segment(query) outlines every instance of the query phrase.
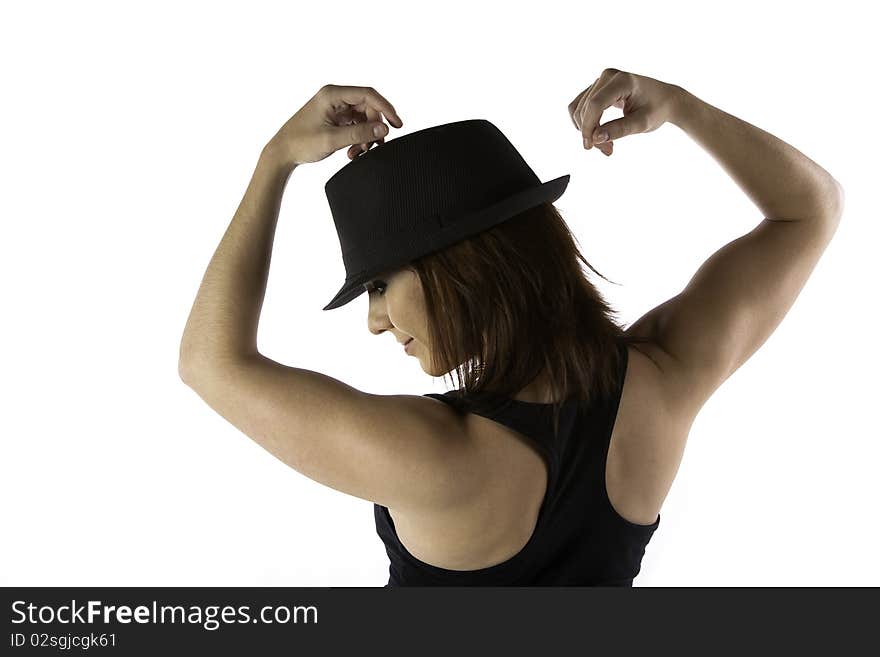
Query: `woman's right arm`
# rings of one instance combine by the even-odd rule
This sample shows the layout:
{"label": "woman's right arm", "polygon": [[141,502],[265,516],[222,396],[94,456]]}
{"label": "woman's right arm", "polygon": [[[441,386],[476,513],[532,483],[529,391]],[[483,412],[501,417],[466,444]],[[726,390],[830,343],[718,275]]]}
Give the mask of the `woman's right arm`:
{"label": "woman's right arm", "polygon": [[757,206],[766,219],[773,220],[829,222],[834,223],[841,212],[843,203],[843,190],[836,180],[824,169],[798,150],[771,134],[703,101],[681,87],[676,87],[677,100],[668,121],[678,126],[713,157]]}
{"label": "woman's right arm", "polygon": [[791,146],[772,135],[706,103],[682,89],[668,119],[710,153],[760,209],[765,218],[750,232],[730,242],[708,258],[680,293],[647,313],[627,330],[630,334],[651,336],[663,361],[663,381],[670,412],[686,423],[693,419],[710,395],[759,348],[776,329],[793,304],[838,227],[844,206],[843,189],[828,172]]}

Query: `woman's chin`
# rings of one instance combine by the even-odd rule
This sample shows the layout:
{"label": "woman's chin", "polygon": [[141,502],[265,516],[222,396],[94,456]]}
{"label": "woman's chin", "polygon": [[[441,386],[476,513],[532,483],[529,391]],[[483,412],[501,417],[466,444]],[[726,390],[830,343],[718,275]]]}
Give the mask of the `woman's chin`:
{"label": "woman's chin", "polygon": [[419,362],[424,372],[433,377],[437,377],[442,376],[446,373],[440,370],[440,368],[435,367],[431,361],[427,366],[422,358],[417,356],[419,358]]}

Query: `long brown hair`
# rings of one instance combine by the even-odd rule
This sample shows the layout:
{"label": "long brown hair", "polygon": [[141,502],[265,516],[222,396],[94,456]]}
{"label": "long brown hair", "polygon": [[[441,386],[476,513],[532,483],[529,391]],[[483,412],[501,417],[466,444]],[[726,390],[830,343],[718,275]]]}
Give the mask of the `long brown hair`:
{"label": "long brown hair", "polygon": [[613,310],[586,276],[578,260],[607,281],[583,256],[575,238],[555,206],[545,202],[474,236],[411,262],[409,267],[418,274],[424,293],[430,345],[435,364],[450,376],[453,370],[458,380],[456,397],[469,406],[489,413],[501,407],[543,372],[548,377],[553,403],[554,432],[558,432],[558,418],[563,400],[576,399],[585,405],[611,396],[619,385],[620,353],[617,345],[649,341],[625,334]]}

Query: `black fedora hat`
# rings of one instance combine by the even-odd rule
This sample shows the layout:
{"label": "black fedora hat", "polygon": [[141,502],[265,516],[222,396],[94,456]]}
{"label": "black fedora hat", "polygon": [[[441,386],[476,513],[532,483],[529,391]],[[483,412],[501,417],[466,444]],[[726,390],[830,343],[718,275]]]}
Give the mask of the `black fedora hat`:
{"label": "black fedora hat", "polygon": [[511,143],[495,125],[485,119],[471,119],[431,127],[404,135],[375,146],[348,163],[327,181],[325,189],[340,243],[346,276],[342,286],[323,311],[340,307],[366,291],[364,284],[379,273],[396,268],[488,229],[536,205],[557,200],[567,187],[570,176],[566,175],[542,183]]}

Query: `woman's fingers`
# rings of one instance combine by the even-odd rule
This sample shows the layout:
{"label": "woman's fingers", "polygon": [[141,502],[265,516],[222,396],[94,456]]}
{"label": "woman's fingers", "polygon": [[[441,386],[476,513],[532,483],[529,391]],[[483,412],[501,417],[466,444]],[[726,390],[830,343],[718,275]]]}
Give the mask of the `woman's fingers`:
{"label": "woman's fingers", "polygon": [[606,68],[598,78],[569,104],[569,110],[572,120],[576,127],[581,132],[585,148],[589,149],[593,146],[594,134],[604,110],[613,105],[619,106],[622,101],[620,90],[625,82],[625,77],[620,75],[618,69]]}
{"label": "woman's fingers", "polygon": [[596,92],[602,83],[601,75],[580,94],[573,102],[574,107],[573,116],[576,121],[577,128],[580,132],[583,126],[584,114],[584,107],[589,100]]}
{"label": "woman's fingers", "polygon": [[[574,98],[568,106],[569,115],[575,128],[580,131],[584,111],[585,113],[585,104],[589,102],[589,96],[599,80],[597,80]],[[606,156],[610,156],[613,152],[613,141],[609,141],[596,145]],[[623,107],[624,102],[621,100],[613,104],[617,107]],[[588,143],[586,138],[584,138],[586,149],[592,148],[592,143]]]}
{"label": "woman's fingers", "polygon": [[326,89],[332,100],[336,101],[340,100],[350,105],[366,111],[372,111],[374,119],[379,112],[384,115],[390,124],[399,129],[403,124],[392,104],[372,87],[366,87],[327,85]]}
{"label": "woman's fingers", "polygon": [[578,108],[580,116],[582,137],[586,148],[591,148],[594,144],[594,134],[604,111],[616,102],[620,95],[619,91],[621,86],[622,78],[616,75],[617,71],[613,69],[606,69],[594,85],[592,92],[581,99]]}
{"label": "woman's fingers", "polygon": [[[383,115],[392,126],[402,127],[402,121],[393,106],[384,97],[371,87],[362,87],[331,85],[326,85],[322,90],[328,95],[332,106],[346,105],[351,109],[347,112],[352,118],[351,124],[382,122]],[[354,144],[348,150],[348,155],[351,160],[362,152],[366,152],[374,143],[384,143],[384,137],[377,139]]]}
{"label": "woman's fingers", "polygon": [[581,92],[569,103],[568,108],[569,114],[575,129],[580,130],[580,118],[577,112],[577,110],[580,100],[589,92],[593,85],[591,85]]}
{"label": "woman's fingers", "polygon": [[[573,122],[580,132],[586,149],[596,146],[607,156],[613,152],[613,140],[636,134],[650,132],[657,129],[668,120],[682,91],[681,87],[650,78],[611,68],[604,70],[598,79],[571,102],[568,108]],[[600,124],[604,111],[612,106],[623,109],[623,117]],[[595,141],[601,136],[606,137],[604,142]]]}
{"label": "woman's fingers", "polygon": [[[336,113],[336,122],[339,127],[345,126],[354,125],[367,121],[366,115],[363,111],[359,111],[355,108],[345,105],[345,109]],[[347,153],[348,159],[353,159],[362,149],[360,144],[353,144],[348,148]]]}
{"label": "woman's fingers", "polygon": [[[381,121],[382,119],[380,112],[369,105],[366,105],[365,110],[365,114],[368,122]],[[374,141],[363,143],[360,146],[365,153],[370,148]]]}
{"label": "woman's fingers", "polygon": [[[357,156],[369,149],[367,148],[365,149],[363,144],[354,144],[348,148],[348,155],[349,159],[353,159]],[[366,145],[369,147],[373,144],[384,144],[384,138],[380,138],[374,142],[369,142],[371,143]]]}

